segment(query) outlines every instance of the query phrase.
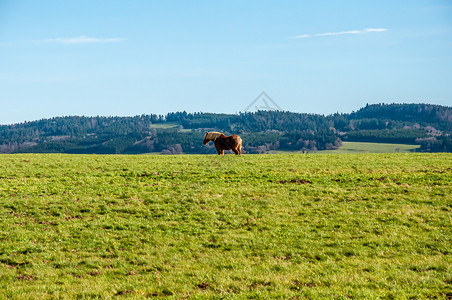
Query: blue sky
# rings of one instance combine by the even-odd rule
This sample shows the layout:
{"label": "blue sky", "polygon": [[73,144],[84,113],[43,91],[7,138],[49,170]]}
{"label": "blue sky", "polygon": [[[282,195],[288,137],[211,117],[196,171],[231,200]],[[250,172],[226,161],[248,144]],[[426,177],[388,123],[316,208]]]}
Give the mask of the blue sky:
{"label": "blue sky", "polygon": [[173,111],[235,113],[243,110],[264,90],[283,110],[325,114],[354,111],[369,103],[417,102],[452,105],[452,2],[435,0],[385,1],[263,1],[165,1],[137,0],[123,1],[45,0],[41,1],[0,0],[0,125],[58,116],[81,115],[126,116],[151,113],[162,114]]}

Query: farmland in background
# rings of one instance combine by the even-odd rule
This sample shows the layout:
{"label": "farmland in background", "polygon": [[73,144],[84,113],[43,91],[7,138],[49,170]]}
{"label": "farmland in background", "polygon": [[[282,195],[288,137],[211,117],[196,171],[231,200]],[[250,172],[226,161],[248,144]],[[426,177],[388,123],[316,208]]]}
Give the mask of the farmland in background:
{"label": "farmland in background", "polygon": [[379,143],[354,142],[343,142],[339,148],[335,150],[329,150],[321,151],[321,153],[394,153],[398,152],[402,153],[407,152],[414,152],[421,147],[418,145],[397,144]]}

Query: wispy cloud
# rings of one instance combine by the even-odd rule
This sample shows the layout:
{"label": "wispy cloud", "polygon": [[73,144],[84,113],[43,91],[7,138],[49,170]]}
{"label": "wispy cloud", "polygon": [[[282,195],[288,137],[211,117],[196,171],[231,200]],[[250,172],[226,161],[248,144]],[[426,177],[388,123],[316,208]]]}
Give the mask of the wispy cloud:
{"label": "wispy cloud", "polygon": [[311,35],[305,34],[303,35],[302,35],[291,37],[292,38],[307,38],[313,36]]}
{"label": "wispy cloud", "polygon": [[365,28],[367,29],[357,30],[343,31],[335,32],[319,33],[311,35],[310,34],[306,34],[290,37],[295,39],[300,38],[320,37],[322,36],[335,36],[339,35],[356,34],[363,34],[375,32],[384,32],[388,30],[389,29],[381,28]]}
{"label": "wispy cloud", "polygon": [[125,40],[124,38],[98,38],[88,37],[83,35],[78,37],[72,38],[57,38],[47,39],[37,40],[37,42],[59,43],[66,44],[74,44],[95,43],[108,43],[121,42]]}

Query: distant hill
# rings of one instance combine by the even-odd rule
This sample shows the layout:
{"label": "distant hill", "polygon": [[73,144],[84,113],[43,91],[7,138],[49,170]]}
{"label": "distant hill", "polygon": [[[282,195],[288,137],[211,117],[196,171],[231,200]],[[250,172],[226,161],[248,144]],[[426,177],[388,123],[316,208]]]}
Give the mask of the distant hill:
{"label": "distant hill", "polygon": [[156,152],[167,154],[190,153],[215,153],[212,145],[207,146],[201,145],[205,131],[221,131],[227,134],[236,133],[241,135],[244,141],[244,153],[261,153],[271,150],[312,151],[335,149],[344,141],[420,144],[419,152],[452,152],[452,107],[427,104],[376,104],[369,105],[349,114],[333,114],[328,116],[280,111],[259,111],[250,113],[230,114],[174,112],[166,115],[144,115],[132,117],[86,117],[74,116],[60,117],[16,124],[0,126],[0,153],[36,152],[41,153],[67,153],[130,154]]}
{"label": "distant hill", "polygon": [[341,127],[338,123],[337,129],[346,132],[342,140],[366,142],[383,142],[421,144],[420,151],[429,152],[451,152],[452,113],[452,108],[444,106],[427,104],[376,104],[369,105],[357,111],[345,116],[348,122],[348,126]]}
{"label": "distant hill", "polygon": [[427,104],[372,104],[374,105],[369,105],[349,115],[349,119],[370,119],[375,118],[383,120],[394,120],[410,122],[427,123],[433,123],[440,124],[444,130],[448,125],[451,130],[452,118],[452,111],[450,107]]}

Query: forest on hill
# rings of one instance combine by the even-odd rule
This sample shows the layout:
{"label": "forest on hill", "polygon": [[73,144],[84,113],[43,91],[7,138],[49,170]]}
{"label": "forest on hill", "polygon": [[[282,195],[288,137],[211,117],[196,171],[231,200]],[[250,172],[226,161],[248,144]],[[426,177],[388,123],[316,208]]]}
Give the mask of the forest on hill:
{"label": "forest on hill", "polygon": [[0,126],[0,153],[85,153],[108,154],[132,154],[158,152],[164,154],[197,153],[216,153],[213,145],[204,146],[201,142],[206,131],[220,131],[226,134],[240,134],[244,142],[244,153],[262,153],[272,150],[301,151],[308,152],[335,149],[344,141],[419,144],[421,152],[452,152],[452,107],[427,104],[371,104],[351,113],[325,115],[298,113],[283,111],[262,111],[233,114],[173,112],[166,115],[149,114],[132,117],[102,117],[66,116],[16,124]]}

